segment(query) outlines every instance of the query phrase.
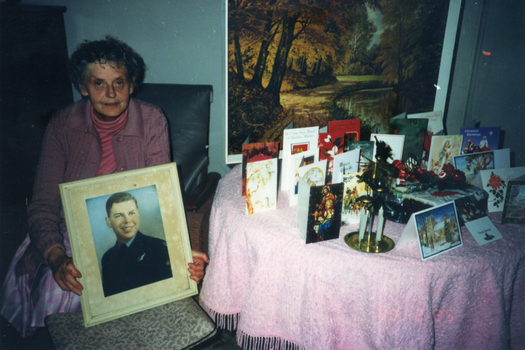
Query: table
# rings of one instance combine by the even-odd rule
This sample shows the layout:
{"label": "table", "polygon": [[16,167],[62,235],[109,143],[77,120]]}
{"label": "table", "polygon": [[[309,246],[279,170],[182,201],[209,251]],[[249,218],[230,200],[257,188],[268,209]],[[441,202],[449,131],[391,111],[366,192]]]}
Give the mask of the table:
{"label": "table", "polygon": [[[464,246],[423,262],[415,242],[382,254],[367,254],[349,248],[344,241],[344,234],[357,229],[357,225],[341,227],[339,239],[306,245],[295,226],[296,207],[289,207],[287,194],[279,191],[277,210],[246,216],[245,199],[241,195],[241,171],[237,165],[219,182],[210,219],[209,255],[211,260],[204,279],[200,299],[201,306],[217,321],[219,327],[237,330],[237,341],[243,348],[284,349],[287,345],[295,349],[525,349],[525,226],[499,224],[501,213],[491,213],[490,217],[504,238],[480,247],[466,229],[462,227]],[[385,234],[397,242],[405,225],[387,221]]]}

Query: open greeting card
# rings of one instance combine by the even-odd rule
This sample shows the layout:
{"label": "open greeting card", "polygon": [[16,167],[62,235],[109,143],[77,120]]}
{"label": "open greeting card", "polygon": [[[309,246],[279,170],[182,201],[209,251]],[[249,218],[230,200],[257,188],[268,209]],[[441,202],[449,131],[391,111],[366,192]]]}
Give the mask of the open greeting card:
{"label": "open greeting card", "polygon": [[409,220],[399,240],[396,244],[399,247],[414,241],[418,241],[421,257],[423,261],[457,248],[461,247],[463,242],[460,228],[454,201],[445,204],[414,213]]}
{"label": "open greeting card", "polygon": [[289,179],[294,177],[294,174],[289,174],[291,158],[292,154],[299,153],[310,150],[318,150],[318,142],[319,126],[312,127],[291,129],[287,129],[283,131],[283,148],[282,157],[281,180],[281,190],[285,191],[288,190],[290,183]]}
{"label": "open greeting card", "polygon": [[[349,120],[328,121],[328,131],[336,133],[341,132],[343,133],[343,144],[346,145],[350,141],[360,141],[361,119],[351,119]],[[345,147],[345,151],[347,150]]]}
{"label": "open greeting card", "polygon": [[[403,149],[404,145],[405,137],[404,135],[377,134],[376,134],[371,134],[370,141],[382,141],[392,148],[392,157],[388,160],[391,164],[395,160],[401,160],[403,156]],[[374,147],[374,152],[373,159],[375,162],[376,147]]]}
{"label": "open greeting card", "polygon": [[297,204],[298,189],[300,173],[299,168],[313,164],[318,162],[318,154],[317,149],[294,154],[291,157],[289,164],[290,167],[289,172],[290,175],[288,180],[290,181],[288,188],[289,188],[289,206],[293,206]]}

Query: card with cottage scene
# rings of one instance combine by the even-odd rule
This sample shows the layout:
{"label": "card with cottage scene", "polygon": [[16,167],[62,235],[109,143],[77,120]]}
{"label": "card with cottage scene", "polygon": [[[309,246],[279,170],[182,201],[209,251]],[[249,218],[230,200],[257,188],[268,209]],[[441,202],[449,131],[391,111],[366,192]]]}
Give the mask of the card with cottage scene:
{"label": "card with cottage scene", "polygon": [[418,242],[421,257],[423,261],[434,257],[460,247],[463,245],[462,236],[454,201],[447,203],[414,213],[410,218],[400,238],[396,244],[399,247],[414,241]]}

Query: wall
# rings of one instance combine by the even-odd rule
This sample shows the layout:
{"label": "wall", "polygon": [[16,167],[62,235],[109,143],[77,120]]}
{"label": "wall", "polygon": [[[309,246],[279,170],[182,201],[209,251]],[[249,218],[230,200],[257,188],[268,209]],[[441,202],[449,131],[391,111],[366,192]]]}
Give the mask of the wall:
{"label": "wall", "polygon": [[464,0],[464,10],[457,50],[456,64],[454,69],[447,113],[447,130],[450,135],[459,132],[459,128],[469,122],[478,121],[481,126],[500,126],[504,132],[503,148],[510,148],[514,166],[525,166],[525,151],[522,146],[525,128],[525,72],[523,61],[525,54],[525,2],[521,0],[508,0],[504,2],[496,0]]}
{"label": "wall", "polygon": [[[196,0],[192,1],[160,0],[141,1],[133,0],[32,0],[21,3],[68,6],[65,17],[68,48],[71,53],[79,42],[85,39],[98,39],[107,34],[111,34],[125,41],[142,54],[149,67],[145,82],[158,83],[200,83],[214,85],[214,100],[211,111],[210,144],[210,170],[223,174],[230,169],[225,163],[225,105],[226,101],[225,74],[225,0]],[[496,0],[463,0],[463,10],[458,40],[457,52],[446,113],[446,124],[449,135],[458,133],[460,127],[476,119],[483,126],[501,126],[505,132],[504,147],[511,149],[515,158],[515,165],[525,165],[525,155],[520,142],[524,122],[525,78],[522,62],[525,55],[524,35],[525,3],[521,0],[507,0],[503,3]],[[491,52],[485,56],[482,51]]]}

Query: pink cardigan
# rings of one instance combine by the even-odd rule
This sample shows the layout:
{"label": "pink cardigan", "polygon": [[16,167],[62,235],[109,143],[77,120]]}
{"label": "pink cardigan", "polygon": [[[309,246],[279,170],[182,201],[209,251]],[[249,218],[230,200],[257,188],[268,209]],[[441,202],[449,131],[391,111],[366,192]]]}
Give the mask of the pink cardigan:
{"label": "pink cardigan", "polygon": [[[43,258],[50,247],[58,245],[63,246],[63,238],[59,229],[65,225],[58,184],[62,183],[94,177],[98,170],[102,154],[101,141],[91,119],[91,103],[89,99],[84,99],[56,113],[47,126],[34,186],[33,197],[28,207],[28,227],[31,243],[24,256],[30,256],[36,250]],[[128,121],[124,128],[113,136],[113,148],[118,171],[122,171],[168,163],[170,159],[168,128],[166,119],[160,108],[132,98],[129,104]],[[24,266],[17,266],[18,274],[28,272],[30,268],[28,259],[22,259]]]}

